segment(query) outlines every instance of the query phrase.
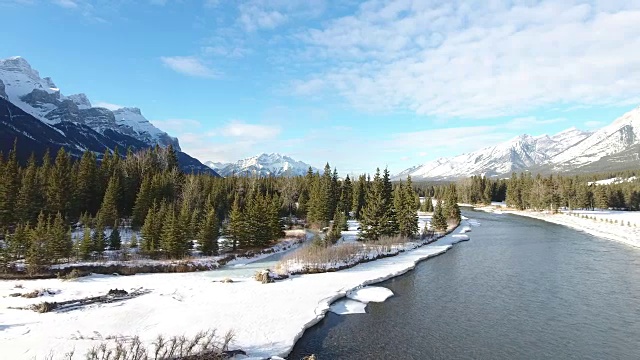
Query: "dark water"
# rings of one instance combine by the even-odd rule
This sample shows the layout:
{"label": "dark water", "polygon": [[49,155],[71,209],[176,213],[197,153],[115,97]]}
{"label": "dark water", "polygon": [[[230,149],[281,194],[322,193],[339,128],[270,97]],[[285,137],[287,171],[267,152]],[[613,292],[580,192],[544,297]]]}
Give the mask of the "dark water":
{"label": "dark water", "polygon": [[320,360],[333,359],[640,359],[640,250],[610,241],[601,239],[557,225],[511,215],[497,215],[468,211],[464,215],[482,222],[469,233],[471,241],[459,244],[443,255],[419,264],[414,271],[380,284],[391,289],[396,295],[384,303],[367,305],[367,314],[340,316],[330,313],[318,324],[305,332],[288,359],[299,359],[311,353],[316,354]]}

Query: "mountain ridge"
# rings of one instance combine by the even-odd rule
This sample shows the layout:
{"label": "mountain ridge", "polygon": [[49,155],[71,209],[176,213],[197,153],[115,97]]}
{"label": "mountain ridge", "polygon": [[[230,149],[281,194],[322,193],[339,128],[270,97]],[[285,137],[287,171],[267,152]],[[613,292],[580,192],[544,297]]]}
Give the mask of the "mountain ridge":
{"label": "mountain ridge", "polygon": [[310,167],[315,171],[319,170],[310,165],[301,161],[298,161],[288,156],[277,153],[262,153],[255,156],[239,160],[232,163],[212,162],[212,160],[204,163],[213,169],[222,176],[292,176],[298,176],[305,175]]}

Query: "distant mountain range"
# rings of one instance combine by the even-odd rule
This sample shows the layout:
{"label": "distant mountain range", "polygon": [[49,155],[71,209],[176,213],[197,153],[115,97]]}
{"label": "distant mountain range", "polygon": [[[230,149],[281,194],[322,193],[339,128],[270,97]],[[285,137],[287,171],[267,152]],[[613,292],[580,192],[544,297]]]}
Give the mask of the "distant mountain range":
{"label": "distant mountain range", "polygon": [[290,157],[276,153],[268,154],[265,153],[241,160],[234,163],[206,162],[205,164],[216,171],[222,176],[230,176],[234,175],[241,176],[292,176],[305,175],[310,167],[312,167],[313,171],[317,171],[317,169],[303,162],[294,160]]}
{"label": "distant mountain range", "polygon": [[112,111],[106,108],[94,107],[84,93],[64,96],[50,77],[43,78],[23,57],[13,57],[0,60],[0,150],[7,153],[13,144],[15,138],[19,141],[18,156],[23,160],[33,152],[39,157],[48,149],[54,154],[61,146],[76,157],[86,150],[102,153],[107,148],[112,150],[116,147],[120,147],[122,154],[129,147],[136,150],[152,147],[157,145],[164,146],[172,145],[178,152],[178,156],[181,167],[187,171],[216,173],[209,168],[187,154],[181,152],[178,140],[157,128],[146,119],[138,108],[123,108]]}
{"label": "distant mountain range", "polygon": [[621,170],[640,167],[640,106],[617,119],[611,124],[594,132],[582,131],[575,128],[568,129],[552,136],[545,135],[539,136],[522,135],[503,143],[481,149],[477,151],[448,158],[442,158],[409,168],[396,175],[395,179],[406,178],[408,174],[415,180],[452,180],[477,175],[507,177],[513,172],[528,171],[544,173],[560,172],[567,173],[606,171]]}

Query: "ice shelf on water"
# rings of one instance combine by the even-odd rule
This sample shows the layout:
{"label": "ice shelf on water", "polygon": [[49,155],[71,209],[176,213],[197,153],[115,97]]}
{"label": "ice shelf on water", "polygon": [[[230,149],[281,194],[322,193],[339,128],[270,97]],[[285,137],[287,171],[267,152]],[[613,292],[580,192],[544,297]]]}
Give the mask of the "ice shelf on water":
{"label": "ice shelf on water", "polygon": [[366,306],[368,305],[359,301],[353,300],[346,298],[337,301],[330,305],[330,311],[338,315],[357,314],[362,314],[366,313]]}
{"label": "ice shelf on water", "polygon": [[351,291],[347,295],[348,298],[354,300],[364,303],[375,302],[383,302],[394,294],[391,290],[383,287],[375,286],[368,286]]}

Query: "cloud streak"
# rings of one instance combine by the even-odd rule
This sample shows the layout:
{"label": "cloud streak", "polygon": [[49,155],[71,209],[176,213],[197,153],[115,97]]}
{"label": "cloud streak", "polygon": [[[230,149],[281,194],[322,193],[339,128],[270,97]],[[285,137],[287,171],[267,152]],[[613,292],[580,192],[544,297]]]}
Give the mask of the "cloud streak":
{"label": "cloud streak", "polygon": [[547,1],[480,2],[454,1],[437,4],[426,1],[369,1],[361,4],[356,14],[334,19],[320,27],[299,32],[296,36],[304,46],[304,56],[325,61],[326,69],[311,75],[304,82],[296,81],[293,87],[303,96],[312,92],[329,94],[336,91],[355,107],[367,112],[409,110],[419,114],[439,117],[484,118],[516,114],[532,109],[556,104],[625,105],[640,102],[637,89],[640,84],[640,37],[640,3],[625,1]]}
{"label": "cloud streak", "polygon": [[205,64],[198,58],[194,56],[168,56],[160,58],[163,64],[176,72],[193,77],[208,78],[217,78],[221,75],[216,71]]}

